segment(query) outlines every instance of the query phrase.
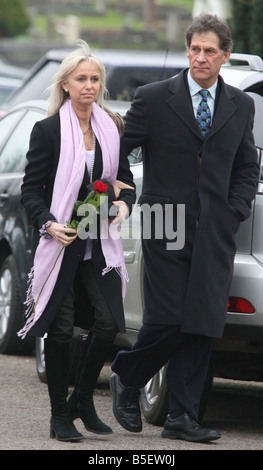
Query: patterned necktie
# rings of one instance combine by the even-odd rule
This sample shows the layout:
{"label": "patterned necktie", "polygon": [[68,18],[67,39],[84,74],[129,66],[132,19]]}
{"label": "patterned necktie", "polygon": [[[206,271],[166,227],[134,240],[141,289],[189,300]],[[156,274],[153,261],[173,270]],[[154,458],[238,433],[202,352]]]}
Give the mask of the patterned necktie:
{"label": "patterned necktie", "polygon": [[208,90],[200,90],[199,93],[201,94],[202,98],[198,106],[196,119],[201,131],[203,138],[206,138],[207,135],[211,126],[211,112],[208,105],[207,100],[207,99],[209,92]]}

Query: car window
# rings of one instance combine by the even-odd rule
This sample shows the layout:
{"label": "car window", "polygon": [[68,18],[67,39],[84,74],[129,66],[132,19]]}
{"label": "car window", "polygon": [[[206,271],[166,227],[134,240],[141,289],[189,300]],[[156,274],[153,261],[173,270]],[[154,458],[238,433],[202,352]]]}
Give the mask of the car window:
{"label": "car window", "polygon": [[141,162],[142,160],[142,151],[141,147],[138,147],[131,152],[128,157],[130,164],[136,164]]}
{"label": "car window", "polygon": [[255,112],[254,127],[253,131],[255,139],[255,143],[257,147],[263,149],[263,135],[262,131],[263,113],[263,97],[256,93],[252,92],[248,92],[249,95],[253,98],[255,105]]}
{"label": "car window", "polygon": [[1,87],[0,85],[0,104],[2,104],[4,102],[14,89],[13,87]]}
{"label": "car window", "polygon": [[12,114],[7,115],[0,120],[0,149],[1,149],[8,135],[16,124],[20,118],[23,112],[23,110],[19,110],[19,111],[11,113]]}
{"label": "car window", "polygon": [[[135,91],[137,87],[148,83],[168,78],[182,71],[183,65],[167,66],[162,67],[158,66],[147,66],[140,67],[132,65],[118,66],[112,65],[106,61],[105,64],[107,81],[106,85],[110,95],[110,99],[116,100],[116,99],[128,101],[132,100]],[[38,69],[34,75],[24,82],[22,86],[8,97],[5,103],[5,107],[10,107],[26,101],[37,99],[48,99],[49,95],[47,88],[52,84],[53,78],[58,69],[61,62],[57,60],[50,59],[45,62],[40,69]]]}
{"label": "car window", "polygon": [[[23,117],[18,124],[5,145],[0,155],[0,174],[3,173],[21,172],[24,171],[26,160],[26,155],[29,145],[29,141],[31,132],[33,126],[37,120],[43,119],[44,115],[42,112],[35,110],[29,110]],[[0,135],[1,133],[1,127],[0,129]]]}
{"label": "car window", "polygon": [[172,68],[148,67],[143,67],[139,68],[124,66],[126,67],[107,68],[107,86],[110,95],[110,99],[128,101],[132,100],[136,88],[148,83],[169,78],[178,73],[182,68]]}

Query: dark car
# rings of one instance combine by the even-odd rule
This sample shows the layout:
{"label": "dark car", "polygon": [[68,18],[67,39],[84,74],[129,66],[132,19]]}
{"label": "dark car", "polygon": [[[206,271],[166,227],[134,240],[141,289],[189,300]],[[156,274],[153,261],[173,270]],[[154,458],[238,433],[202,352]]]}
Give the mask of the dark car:
{"label": "dark car", "polygon": [[15,334],[22,325],[24,311],[23,304],[27,287],[27,275],[30,265],[30,252],[31,230],[26,219],[24,210],[20,203],[20,190],[26,162],[25,158],[29,143],[29,137],[33,126],[36,121],[45,117],[46,111],[36,106],[32,107],[22,107],[5,116],[0,122],[0,351],[8,354],[17,353],[27,353],[32,352],[33,342],[27,339],[23,342]]}
{"label": "dark car", "polygon": [[[115,100],[131,100],[135,90],[138,86],[151,82],[171,77],[181,71],[188,63],[186,55],[182,53],[175,53],[135,51],[105,50],[94,51],[106,68],[107,84],[110,99]],[[12,107],[25,101],[39,99],[47,99],[48,95],[46,92],[47,87],[51,84],[53,77],[63,59],[69,54],[70,50],[51,50],[40,59],[33,67],[27,76],[21,88],[12,94],[4,104],[0,110],[1,114]]]}
{"label": "dark car", "polygon": [[0,106],[4,103],[12,92],[17,89],[21,86],[23,82],[22,79],[15,78],[3,77],[0,76]]}
{"label": "dark car", "polygon": [[11,93],[18,89],[22,84],[28,72],[26,68],[16,66],[10,64],[6,61],[0,57],[0,107],[5,102]]}
{"label": "dark car", "polygon": [[0,56],[0,77],[10,78],[17,79],[21,80],[25,78],[28,72],[28,69],[23,67],[17,66],[9,63],[4,59]]}

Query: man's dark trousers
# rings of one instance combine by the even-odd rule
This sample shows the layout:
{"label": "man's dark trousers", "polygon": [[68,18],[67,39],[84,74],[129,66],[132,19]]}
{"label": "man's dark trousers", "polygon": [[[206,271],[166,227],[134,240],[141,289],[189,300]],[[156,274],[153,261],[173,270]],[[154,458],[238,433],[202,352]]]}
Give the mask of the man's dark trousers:
{"label": "man's dark trousers", "polygon": [[169,394],[169,413],[176,417],[186,412],[192,415],[195,420],[198,420],[198,416],[199,406],[206,378],[210,357],[212,338],[200,335],[181,333],[180,326],[168,325],[163,325],[143,324],[139,332],[137,340],[133,347],[132,351],[120,351],[112,365],[112,370],[120,376],[120,380],[123,386],[128,387],[142,388],[158,371],[162,367],[169,361],[166,377]]}

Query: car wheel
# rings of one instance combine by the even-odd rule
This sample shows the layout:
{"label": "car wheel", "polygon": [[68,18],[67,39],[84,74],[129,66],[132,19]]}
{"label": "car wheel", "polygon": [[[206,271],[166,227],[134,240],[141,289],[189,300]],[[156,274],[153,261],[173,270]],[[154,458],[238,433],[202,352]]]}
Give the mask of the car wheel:
{"label": "car wheel", "polygon": [[9,255],[4,260],[0,268],[0,353],[5,354],[31,354],[33,350],[33,343],[32,338],[28,337],[22,340],[16,335],[22,326],[23,314],[23,305],[20,294],[19,283],[19,279],[17,270],[15,260],[13,255]]}
{"label": "car wheel", "polygon": [[44,338],[36,338],[35,350],[36,362],[37,373],[40,380],[40,381],[45,383],[47,382],[45,364],[44,342]]}
{"label": "car wheel", "polygon": [[[84,342],[78,339],[72,338],[70,345],[69,370],[69,385],[74,385],[76,380],[77,373],[79,366],[84,346]],[[45,362],[44,343],[44,338],[36,338],[35,353],[36,351],[36,367],[38,376],[41,382],[45,383],[47,382]]]}
{"label": "car wheel", "polygon": [[152,424],[163,426],[165,420],[168,413],[168,393],[165,379],[166,375],[167,365],[165,365],[145,386],[141,391],[141,406],[143,414],[147,421]]}
{"label": "car wheel", "polygon": [[[163,426],[169,409],[169,400],[166,382],[166,374],[168,363],[151,379],[141,391],[141,406],[143,414],[147,421],[152,424]],[[199,415],[199,422],[201,422],[205,414],[213,382],[214,372],[214,367],[213,360],[211,360],[207,375],[203,393],[200,404]]]}

